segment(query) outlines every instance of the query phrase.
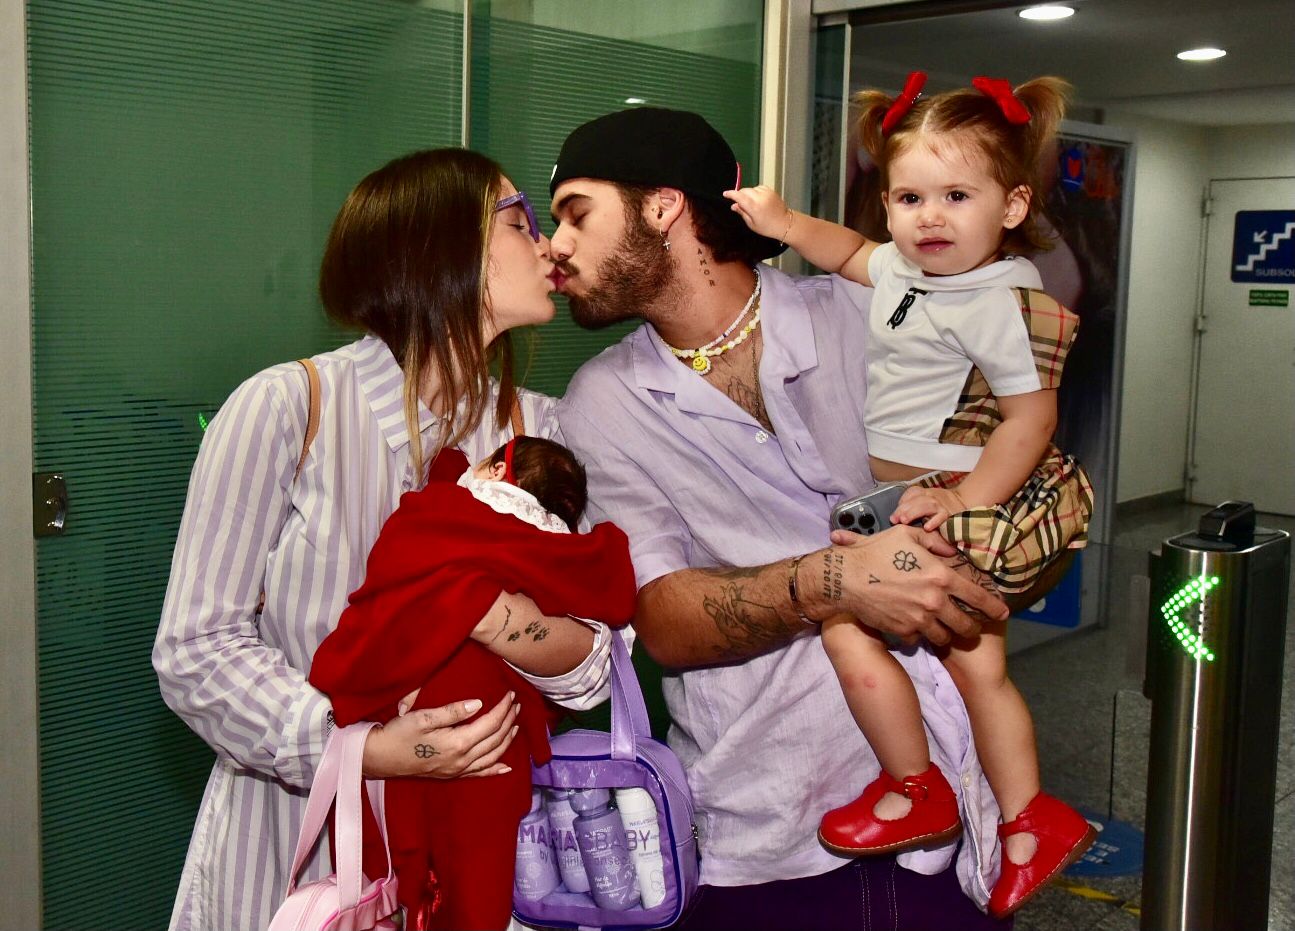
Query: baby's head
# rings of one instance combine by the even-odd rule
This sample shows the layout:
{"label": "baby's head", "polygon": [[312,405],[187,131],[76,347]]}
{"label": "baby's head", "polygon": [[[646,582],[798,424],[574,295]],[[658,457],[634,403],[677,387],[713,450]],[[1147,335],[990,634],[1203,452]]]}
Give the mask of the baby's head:
{"label": "baby's head", "polygon": [[533,495],[546,510],[560,518],[574,533],[587,501],[587,487],[585,470],[571,451],[559,444],[543,438],[522,436],[503,445],[474,467],[475,478],[490,481],[509,481]]}
{"label": "baby's head", "polygon": [[[880,91],[862,91],[853,99],[860,112],[858,130],[861,142],[879,169],[888,226],[900,252],[931,275],[958,274],[990,263],[1005,253],[1028,254],[1052,247],[1038,225],[1041,164],[1051,145],[1064,112],[1069,85],[1058,78],[1042,77],[1011,89],[1000,85],[996,95],[971,87],[919,99],[905,110],[904,95],[896,99]],[[911,77],[907,90],[915,93]]]}

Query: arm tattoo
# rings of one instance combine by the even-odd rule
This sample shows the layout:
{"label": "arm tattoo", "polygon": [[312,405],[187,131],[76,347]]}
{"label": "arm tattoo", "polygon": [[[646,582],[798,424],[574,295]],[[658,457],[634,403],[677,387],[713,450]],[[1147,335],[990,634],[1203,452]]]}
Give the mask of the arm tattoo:
{"label": "arm tattoo", "polygon": [[549,627],[544,625],[539,620],[530,622],[524,629],[524,633],[531,634],[534,642],[538,642],[546,638],[549,633]]}
{"label": "arm tattoo", "polygon": [[[500,629],[492,639],[490,643],[494,643],[507,627],[511,619],[511,609],[505,604],[505,609],[506,615],[503,624]],[[509,637],[510,641],[515,638]]]}
{"label": "arm tattoo", "polygon": [[878,584],[881,580],[877,576],[870,573],[868,582],[871,584]]}
{"label": "arm tattoo", "polygon": [[708,575],[727,580],[753,579],[757,577],[764,568],[760,566],[752,567],[712,567],[699,570]]}
{"label": "arm tattoo", "polygon": [[426,759],[439,754],[438,750],[430,744],[417,744],[414,749],[415,755],[421,759]]}
{"label": "arm tattoo", "polygon": [[726,582],[717,596],[703,596],[703,608],[715,623],[716,629],[724,644],[715,646],[715,654],[722,659],[739,659],[764,652],[786,642],[788,638],[786,627],[773,606],[749,600],[745,595],[742,586],[735,582]]}
{"label": "arm tattoo", "polygon": [[844,556],[838,552],[830,549],[824,552],[824,560],[822,574],[822,591],[824,599],[832,601],[841,601],[843,590]]}

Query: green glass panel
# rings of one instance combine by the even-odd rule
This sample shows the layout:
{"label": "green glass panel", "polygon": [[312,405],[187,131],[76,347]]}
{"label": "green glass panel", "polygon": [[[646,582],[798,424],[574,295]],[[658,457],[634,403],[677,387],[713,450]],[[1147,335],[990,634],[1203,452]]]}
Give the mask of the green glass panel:
{"label": "green glass panel", "polygon": [[188,478],[201,426],[240,381],[269,364],[322,351],[353,338],[326,323],[314,292],[324,236],[345,194],[363,174],[409,149],[458,143],[463,21],[456,11],[392,0],[155,2],[120,0],[33,0],[28,5],[34,241],[34,398],[36,470],[63,472],[71,500],[67,534],[38,541],[37,562],[44,914],[47,928],[165,928],[211,754],[161,702],[149,659]]}

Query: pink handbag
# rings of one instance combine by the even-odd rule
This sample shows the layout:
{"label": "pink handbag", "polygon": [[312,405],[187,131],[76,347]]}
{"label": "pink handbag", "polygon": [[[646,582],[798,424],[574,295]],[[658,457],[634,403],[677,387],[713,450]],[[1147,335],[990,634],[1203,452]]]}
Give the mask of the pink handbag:
{"label": "pink handbag", "polygon": [[[368,883],[362,873],[362,816],[360,786],[364,782],[390,865],[384,802],[384,781],[362,779],[363,748],[372,722],[362,722],[334,731],[325,748],[308,799],[303,825],[298,839],[286,896],[271,922],[267,931],[383,931],[398,928],[397,880],[390,868],[386,877]],[[335,796],[337,804],[335,831],[335,874],[298,888],[296,878],[323,830]]]}

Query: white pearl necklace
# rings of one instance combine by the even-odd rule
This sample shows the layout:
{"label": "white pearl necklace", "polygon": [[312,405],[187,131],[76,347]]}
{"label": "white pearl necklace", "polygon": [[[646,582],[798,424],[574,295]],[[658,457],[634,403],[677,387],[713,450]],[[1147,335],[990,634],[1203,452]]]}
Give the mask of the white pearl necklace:
{"label": "white pearl necklace", "polygon": [[[692,359],[691,366],[699,375],[706,376],[712,369],[711,359],[719,356],[739,345],[746,340],[759,324],[760,320],[759,299],[761,292],[761,279],[757,271],[753,292],[739,314],[724,332],[703,346],[692,349],[679,349],[667,343],[665,344],[672,354],[681,359]],[[726,339],[754,307],[754,312],[751,318],[736,336],[721,345],[721,341]]]}

